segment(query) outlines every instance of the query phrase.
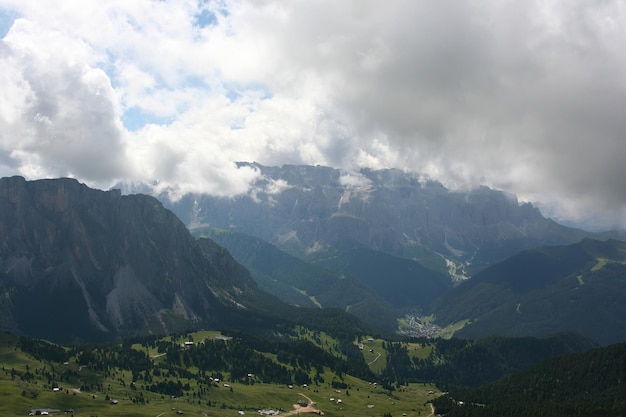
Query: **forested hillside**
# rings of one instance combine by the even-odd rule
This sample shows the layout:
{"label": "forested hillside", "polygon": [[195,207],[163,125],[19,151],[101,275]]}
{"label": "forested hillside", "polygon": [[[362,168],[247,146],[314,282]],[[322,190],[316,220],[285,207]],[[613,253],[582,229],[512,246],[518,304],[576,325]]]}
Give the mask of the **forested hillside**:
{"label": "forested hillside", "polygon": [[508,377],[495,383],[473,389],[451,388],[449,394],[441,397],[434,402],[437,412],[452,417],[494,417],[505,416],[532,417],[541,416],[562,417],[619,416],[626,415],[626,344],[622,343],[595,349],[581,353],[562,356],[549,360],[523,372]]}
{"label": "forested hillside", "polygon": [[[408,382],[431,381],[436,383],[444,390],[451,386],[476,386],[495,381],[502,377],[527,368],[543,360],[568,353],[584,351],[596,345],[592,340],[573,334],[562,334],[543,338],[526,337],[522,338],[506,338],[498,337],[476,340],[450,339],[418,339],[412,343],[400,342],[389,342],[385,345],[386,351],[386,366],[381,374],[382,379],[392,382]],[[428,355],[417,355],[412,351],[428,348]]]}
{"label": "forested hillside", "polygon": [[604,241],[585,239],[572,245],[541,247],[521,252],[474,275],[433,302],[431,311],[436,317],[437,324],[442,326],[467,319],[470,323],[457,332],[455,336],[475,339],[495,335],[515,337],[524,336],[537,336],[566,331],[576,332],[587,336],[605,345],[626,341],[626,304],[621,301],[626,289],[626,242],[615,240]]}

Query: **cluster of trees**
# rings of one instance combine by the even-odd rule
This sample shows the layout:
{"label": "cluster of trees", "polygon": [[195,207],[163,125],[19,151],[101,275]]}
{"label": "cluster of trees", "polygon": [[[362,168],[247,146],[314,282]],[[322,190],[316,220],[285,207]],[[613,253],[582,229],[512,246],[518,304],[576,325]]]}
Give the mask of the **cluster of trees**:
{"label": "cluster of trees", "polygon": [[237,338],[229,340],[208,340],[189,349],[182,349],[178,346],[171,346],[166,351],[166,363],[171,366],[187,368],[196,367],[200,372],[200,377],[204,379],[218,373],[229,373],[231,381],[246,383],[251,382],[250,373],[263,382],[287,384],[293,383],[293,372],[285,366],[277,363],[254,349],[242,340]]}
{"label": "cluster of trees", "polygon": [[72,348],[72,354],[76,357],[76,361],[79,365],[86,366],[96,370],[105,371],[115,368],[137,372],[152,368],[154,364],[147,353],[134,349],[128,345],[104,344],[106,345],[84,345]]}
{"label": "cluster of trees", "polygon": [[[358,358],[352,352],[351,355],[335,356],[307,340],[263,339],[243,334],[234,334],[229,341],[219,339],[203,341],[190,349],[181,349],[175,343],[165,349],[166,363],[172,366],[188,368],[194,366],[202,373],[211,372],[222,372],[230,374],[230,380],[243,383],[252,383],[256,380],[266,383],[291,384],[308,384],[312,382],[310,375],[315,374],[314,380],[320,380],[325,367],[332,369],[339,377],[345,373],[372,378],[374,376],[364,363],[362,356]],[[359,350],[352,344],[347,342],[345,348],[339,350],[348,352],[347,346],[351,345],[354,349]],[[273,360],[264,353],[275,355],[277,361]]]}
{"label": "cluster of trees", "polygon": [[61,346],[48,342],[44,340],[21,337],[19,341],[19,346],[21,350],[31,355],[36,359],[44,361],[63,362],[67,361],[70,356],[70,352]]}

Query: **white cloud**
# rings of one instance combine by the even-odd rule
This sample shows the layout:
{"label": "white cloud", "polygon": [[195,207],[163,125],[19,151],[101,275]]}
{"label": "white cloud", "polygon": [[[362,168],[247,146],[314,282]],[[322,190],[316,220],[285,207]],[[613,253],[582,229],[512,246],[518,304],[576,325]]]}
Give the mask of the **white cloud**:
{"label": "white cloud", "polygon": [[[2,103],[2,117],[0,121],[0,145],[4,160],[19,173],[28,176],[75,176],[97,184],[102,179],[122,178],[128,173],[122,138],[123,133],[119,121],[119,113],[108,78],[102,70],[92,66],[94,59],[88,46],[79,41],[68,39],[58,32],[42,29],[24,20],[17,20],[2,43],[2,59],[5,70]],[[39,42],[43,37],[47,40],[46,44]]]}
{"label": "white cloud", "polygon": [[264,190],[266,193],[271,195],[274,194],[279,194],[288,189],[291,188],[287,181],[280,179],[276,180],[268,179],[268,182]]}
{"label": "white cloud", "polygon": [[161,187],[176,186],[179,192],[204,191],[226,195],[245,191],[257,174],[250,169],[237,169],[233,162],[242,160],[274,165],[286,163],[324,164],[349,169],[359,166],[399,168],[421,172],[458,188],[482,183],[515,192],[523,198],[541,202],[551,215],[597,221],[606,225],[625,223],[626,189],[621,185],[626,171],[626,122],[620,113],[626,104],[626,56],[623,52],[626,27],[626,10],[619,0],[598,2],[555,0],[508,1],[392,0],[383,4],[375,0],[265,1],[134,0],[41,2],[30,0],[0,0],[4,16],[22,16],[9,31],[0,48],[3,90],[0,94],[0,171],[42,176],[71,175],[102,184],[123,178],[135,181],[159,180]]}
{"label": "white cloud", "polygon": [[371,184],[371,182],[368,178],[357,172],[343,172],[339,179],[339,183],[344,186],[348,188],[357,189],[364,189],[368,188]]}

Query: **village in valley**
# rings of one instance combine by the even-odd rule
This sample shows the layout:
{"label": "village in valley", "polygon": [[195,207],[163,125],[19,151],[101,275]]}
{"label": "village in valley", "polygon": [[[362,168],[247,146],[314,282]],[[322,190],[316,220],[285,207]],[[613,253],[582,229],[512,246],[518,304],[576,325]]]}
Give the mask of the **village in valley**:
{"label": "village in valley", "polygon": [[434,337],[442,331],[442,328],[434,324],[423,321],[419,316],[415,315],[411,315],[407,314],[404,318],[402,327],[400,328],[399,333],[407,337],[424,337],[429,338]]}

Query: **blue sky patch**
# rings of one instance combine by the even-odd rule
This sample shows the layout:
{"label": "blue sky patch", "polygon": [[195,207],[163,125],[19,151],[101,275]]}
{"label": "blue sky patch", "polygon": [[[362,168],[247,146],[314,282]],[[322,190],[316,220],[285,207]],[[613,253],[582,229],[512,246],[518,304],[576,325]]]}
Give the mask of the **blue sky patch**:
{"label": "blue sky patch", "polygon": [[121,119],[124,126],[127,130],[133,132],[141,130],[144,127],[149,124],[168,125],[175,121],[175,117],[158,117],[145,112],[136,106],[128,109],[123,112]]}
{"label": "blue sky patch", "polygon": [[12,26],[15,19],[19,17],[16,13],[0,7],[0,38],[4,38]]}
{"label": "blue sky patch", "polygon": [[204,28],[209,26],[213,26],[217,24],[217,16],[212,12],[204,8],[202,11],[194,16],[195,20],[193,25],[201,28]]}

